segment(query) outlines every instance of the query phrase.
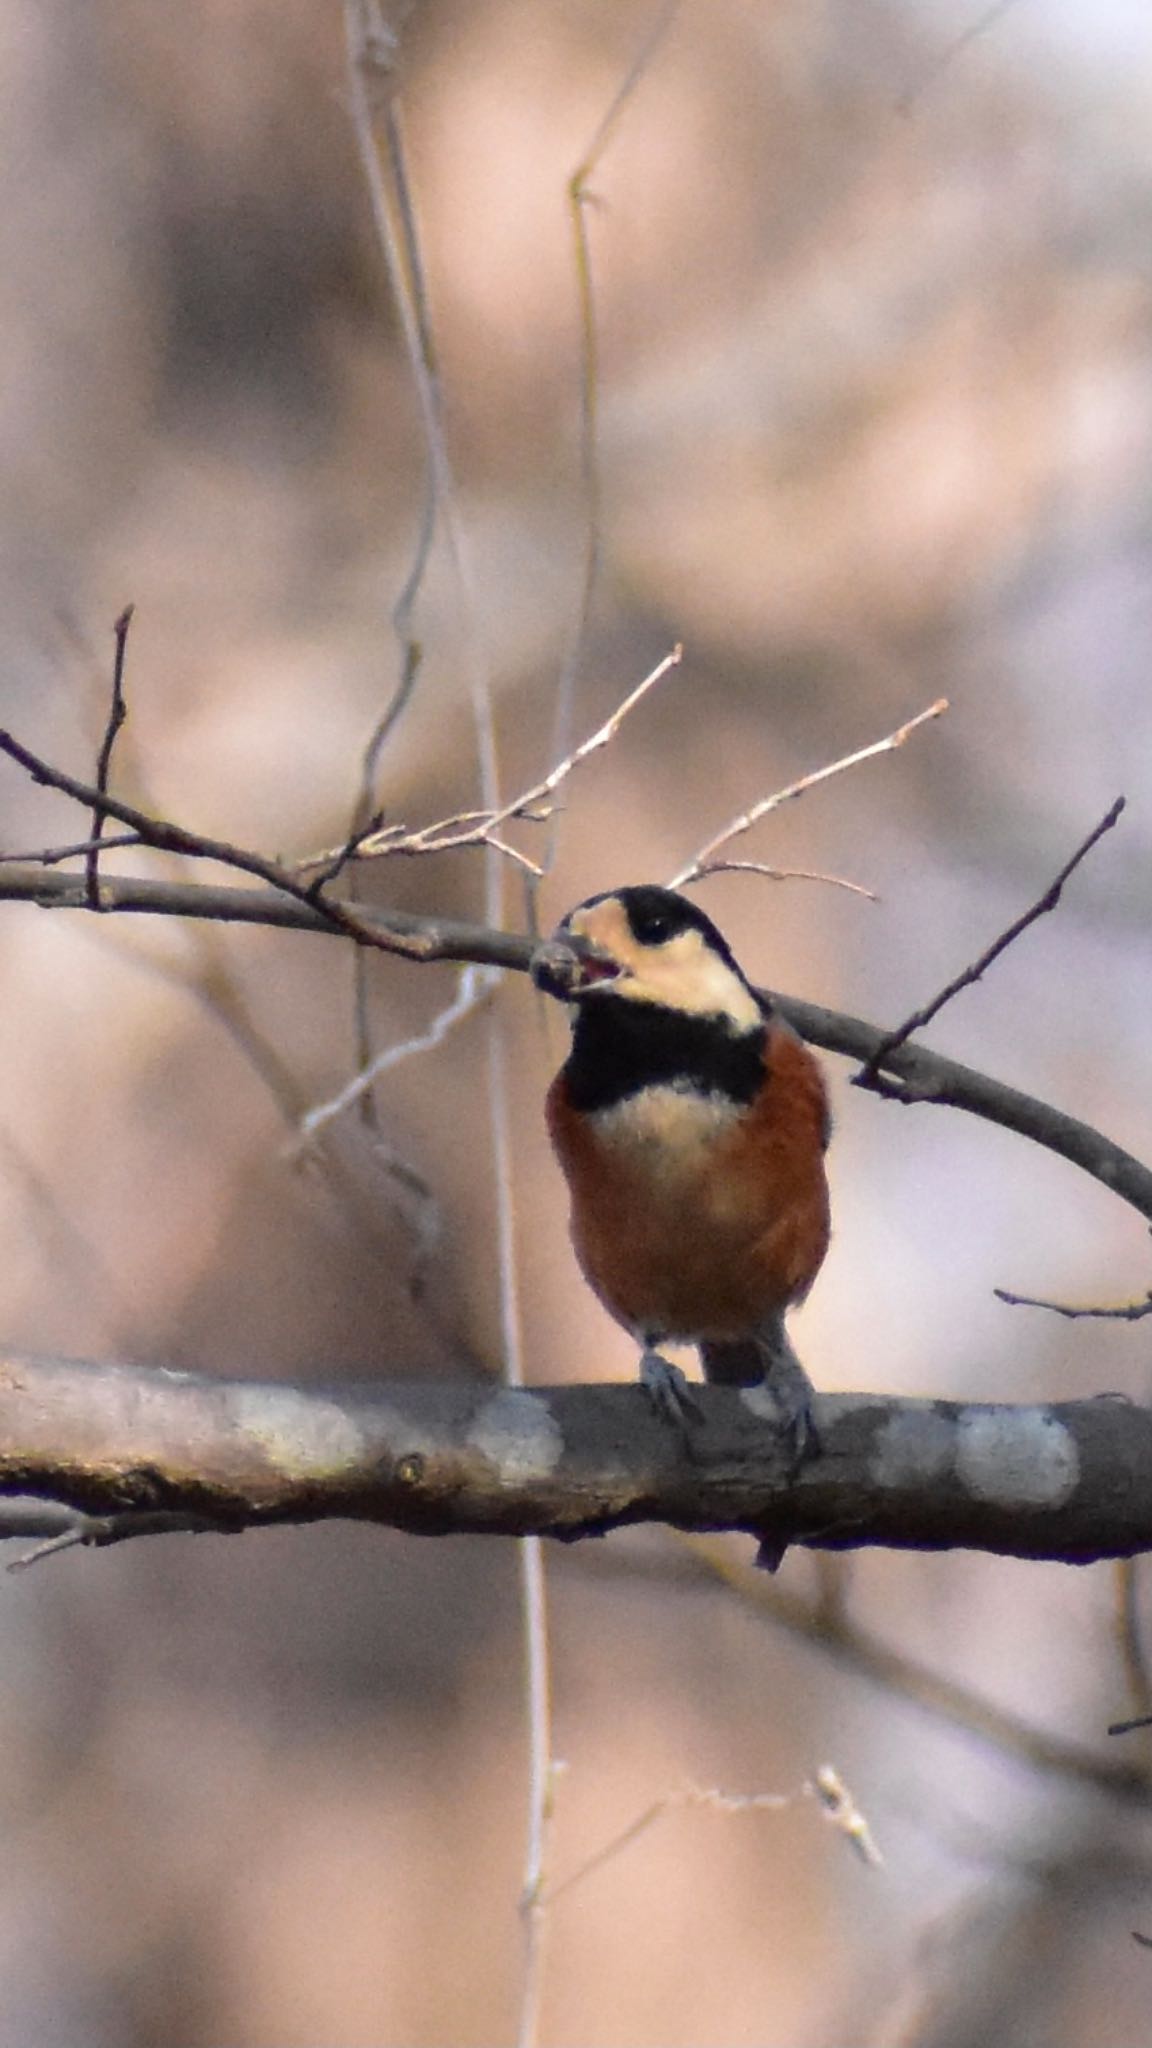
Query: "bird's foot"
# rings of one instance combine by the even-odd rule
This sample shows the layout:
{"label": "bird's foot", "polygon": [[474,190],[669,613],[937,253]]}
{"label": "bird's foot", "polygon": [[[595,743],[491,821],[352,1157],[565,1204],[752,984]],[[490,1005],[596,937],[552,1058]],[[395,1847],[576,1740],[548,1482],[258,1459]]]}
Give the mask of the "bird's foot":
{"label": "bird's foot", "polygon": [[685,1373],[678,1367],[647,1346],[640,1359],[639,1378],[658,1416],[683,1433],[703,1421],[703,1410]]}
{"label": "bird's foot", "polygon": [[[816,1390],[781,1326],[766,1340],[759,1340],[764,1362],[764,1388],[772,1403],[781,1444],[788,1461],[788,1477],[795,1482],[806,1464],[821,1454],[822,1444],[815,1410]],[[777,1572],[788,1548],[788,1539],[765,1536],[760,1542],[755,1561],[760,1568]]]}
{"label": "bird's foot", "polygon": [[822,1446],[811,1385],[805,1375],[803,1387],[783,1386],[775,1379],[769,1381],[768,1386],[778,1417],[778,1425],[782,1446],[787,1454],[791,1475],[798,1475],[804,1466],[820,1455]]}
{"label": "bird's foot", "polygon": [[816,1416],[816,1396],[813,1384],[788,1340],[781,1331],[781,1341],[763,1345],[764,1369],[764,1386],[772,1402],[782,1446],[787,1455],[791,1477],[796,1477],[807,1463],[820,1455],[822,1447]]}

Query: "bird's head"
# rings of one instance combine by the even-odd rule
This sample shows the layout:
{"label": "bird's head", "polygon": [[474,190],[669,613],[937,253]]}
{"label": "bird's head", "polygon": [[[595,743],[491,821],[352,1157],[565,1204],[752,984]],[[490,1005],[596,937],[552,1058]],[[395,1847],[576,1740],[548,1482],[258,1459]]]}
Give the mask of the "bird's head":
{"label": "bird's head", "polygon": [[763,1007],[719,930],[695,904],[674,891],[653,885],[636,885],[593,896],[570,911],[533,961],[533,979],[548,993],[577,1004],[610,1002],[649,1003],[690,1015],[721,1016],[736,1032],[757,1028],[763,1021]]}

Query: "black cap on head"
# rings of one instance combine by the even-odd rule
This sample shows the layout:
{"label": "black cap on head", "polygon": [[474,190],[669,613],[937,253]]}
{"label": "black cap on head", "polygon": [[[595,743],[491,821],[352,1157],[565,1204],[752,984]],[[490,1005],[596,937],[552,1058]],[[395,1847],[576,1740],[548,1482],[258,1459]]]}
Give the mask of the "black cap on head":
{"label": "black cap on head", "polygon": [[578,906],[581,911],[599,902],[615,899],[623,905],[633,936],[640,945],[661,945],[685,930],[697,930],[714,952],[745,981],[745,977],[723,936],[709,917],[692,901],[672,890],[655,885],[632,885],[602,892]]}

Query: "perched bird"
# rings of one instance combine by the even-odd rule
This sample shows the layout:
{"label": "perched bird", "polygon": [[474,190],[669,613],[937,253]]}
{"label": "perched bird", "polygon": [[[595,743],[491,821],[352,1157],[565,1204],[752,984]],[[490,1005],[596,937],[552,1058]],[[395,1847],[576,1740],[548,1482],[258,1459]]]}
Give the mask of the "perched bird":
{"label": "perched bird", "polygon": [[[584,1275],[604,1307],[642,1346],[640,1376],[660,1411],[687,1427],[698,1410],[685,1375],[657,1352],[665,1340],[696,1343],[707,1380],[741,1387],[767,1382],[795,1466],[817,1449],[810,1382],[785,1333],[784,1314],[807,1295],[828,1249],[829,1213],[824,1157],[829,1135],[827,1097],[819,1064],[766,998],[754,989],[713,922],[688,899],[660,886],[630,886],[590,898],[568,914],[533,963],[537,985],[574,1005],[572,1050],[548,1091],[546,1121],[570,1190],[572,1241]],[[575,937],[595,950],[567,945]]]}

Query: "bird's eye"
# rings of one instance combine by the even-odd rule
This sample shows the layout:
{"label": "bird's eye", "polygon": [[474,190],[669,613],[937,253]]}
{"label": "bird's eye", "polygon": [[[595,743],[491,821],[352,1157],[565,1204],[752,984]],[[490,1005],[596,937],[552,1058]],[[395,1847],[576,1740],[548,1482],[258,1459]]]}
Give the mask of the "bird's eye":
{"label": "bird's eye", "polygon": [[640,943],[647,945],[661,945],[673,935],[673,920],[667,912],[653,912],[643,918],[636,932],[636,936]]}

